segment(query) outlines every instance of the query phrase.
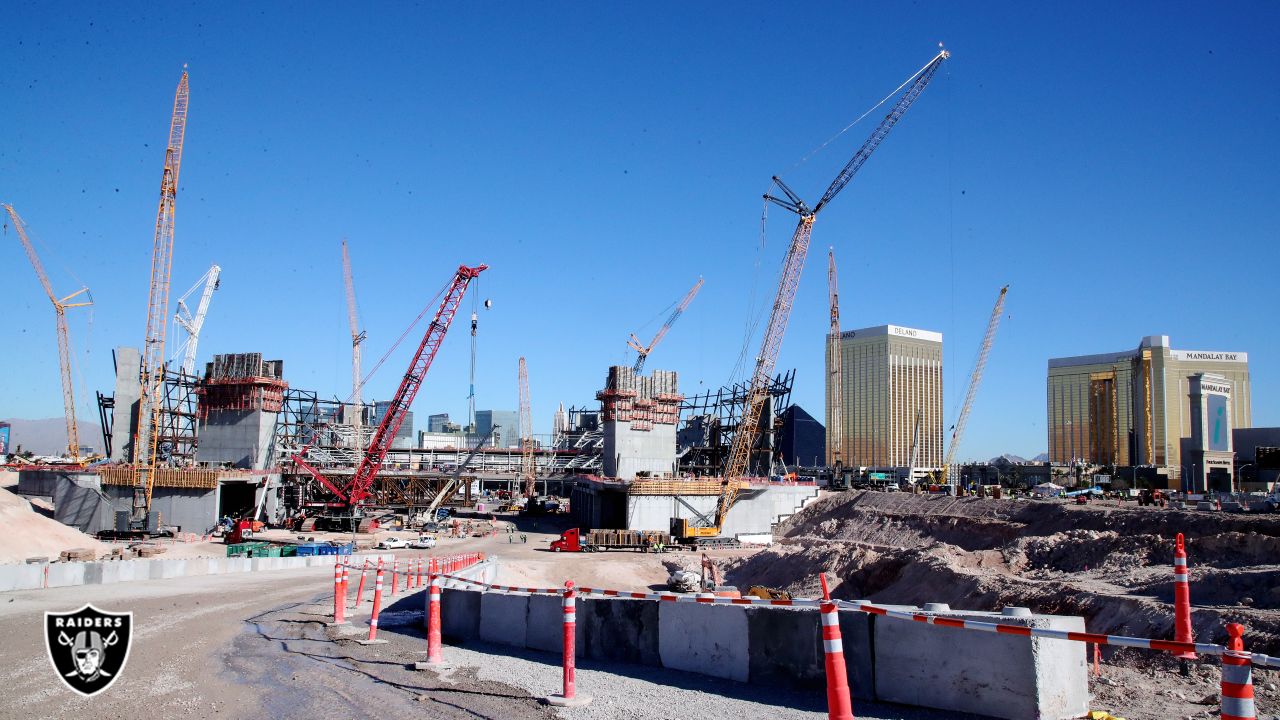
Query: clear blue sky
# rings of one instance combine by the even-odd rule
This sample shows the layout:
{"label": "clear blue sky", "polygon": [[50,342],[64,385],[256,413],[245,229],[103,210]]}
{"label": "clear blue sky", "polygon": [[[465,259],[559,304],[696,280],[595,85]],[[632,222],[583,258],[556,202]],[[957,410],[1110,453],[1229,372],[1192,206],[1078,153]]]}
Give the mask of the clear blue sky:
{"label": "clear blue sky", "polygon": [[[661,312],[702,275],[707,284],[648,364],[677,370],[688,393],[726,383],[741,349],[751,298],[771,296],[794,218],[775,208],[760,249],[760,195],[776,172],[811,203],[872,128],[879,112],[797,169],[799,160],[924,64],[944,40],[954,57],[853,183],[821,216],[778,367],[798,369],[794,400],[821,417],[826,247],[837,248],[846,328],[893,323],[941,331],[946,337],[947,417],[954,414],[997,288],[1012,283],[1008,307],[961,457],[1044,451],[1046,358],[1132,348],[1146,334],[1169,334],[1176,348],[1250,352],[1256,425],[1280,425],[1280,343],[1275,334],[1280,94],[1274,81],[1280,6],[1274,3],[878,4],[502,3],[385,4],[366,9],[339,3],[116,6],[10,3],[0,39],[0,200],[13,203],[35,233],[57,290],[89,284],[97,306],[73,318],[79,413],[96,420],[91,391],[111,389],[110,349],[142,341],[152,232],[172,94],[184,63],[190,63],[191,104],[178,208],[174,298],[216,261],[225,273],[201,339],[201,354],[256,351],[282,360],[291,385],[347,397],[351,374],[338,241],[349,237],[370,366],[462,262],[490,264],[477,289],[495,305],[481,317],[478,407],[515,408],[518,356],[528,356],[536,429],[547,432],[556,403],[591,404],[610,364],[631,361],[624,339],[657,331]],[[11,231],[0,243],[8,348],[0,362],[0,418],[60,415],[53,315]],[[465,318],[459,318],[414,406],[421,428],[429,411],[465,416],[468,346]],[[389,398],[407,359],[407,344],[372,382],[365,397]]]}

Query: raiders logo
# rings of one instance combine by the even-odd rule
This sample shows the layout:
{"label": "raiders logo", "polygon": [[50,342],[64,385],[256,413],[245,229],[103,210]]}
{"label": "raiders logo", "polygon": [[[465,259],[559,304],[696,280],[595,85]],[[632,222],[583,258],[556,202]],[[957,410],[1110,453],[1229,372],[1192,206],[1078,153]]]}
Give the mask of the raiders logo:
{"label": "raiders logo", "polygon": [[88,604],[78,610],[66,613],[45,612],[45,640],[51,664],[62,681],[72,690],[88,698],[107,689],[118,677],[127,662],[130,648],[133,613],[110,613],[99,610]]}

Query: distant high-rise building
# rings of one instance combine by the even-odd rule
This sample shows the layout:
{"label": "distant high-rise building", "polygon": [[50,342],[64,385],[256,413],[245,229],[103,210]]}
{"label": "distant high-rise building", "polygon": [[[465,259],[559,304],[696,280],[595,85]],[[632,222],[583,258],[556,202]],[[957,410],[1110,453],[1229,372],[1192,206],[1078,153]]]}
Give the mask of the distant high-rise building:
{"label": "distant high-rise building", "polygon": [[[845,467],[905,468],[911,464],[912,447],[919,421],[919,445],[914,466],[919,469],[940,467],[943,461],[943,339],[941,333],[892,325],[841,332],[839,345],[843,403],[842,424],[842,457]],[[824,335],[827,350],[826,427],[832,428],[833,369],[836,359]]]}
{"label": "distant high-rise building", "polygon": [[1077,461],[1103,465],[1133,466],[1146,465],[1175,469],[1179,478],[1182,466],[1180,439],[1192,437],[1192,376],[1204,373],[1219,374],[1230,387],[1229,398],[1233,427],[1251,427],[1250,381],[1247,352],[1171,350],[1168,335],[1154,335],[1143,338],[1136,349],[1092,355],[1049,359],[1047,379],[1047,406],[1049,458],[1052,463],[1068,464]]}
{"label": "distant high-rise building", "polygon": [[563,403],[561,402],[557,410],[554,414],[553,421],[553,435],[561,435],[565,433],[569,430],[569,421],[568,414],[565,410]]}
{"label": "distant high-rise building", "polygon": [[511,448],[520,446],[518,415],[517,411],[489,410],[477,410],[475,434],[483,437],[487,437],[495,425],[499,428],[497,437],[493,443],[493,447],[500,447]]}
{"label": "distant high-rise building", "polygon": [[[402,423],[393,440],[392,446],[396,448],[411,448],[414,442],[413,421],[413,412],[406,410]],[[370,423],[375,427],[380,426],[391,405],[391,401],[377,401],[374,405],[374,412]]]}
{"label": "distant high-rise building", "polygon": [[427,432],[435,433],[446,432],[445,427],[450,422],[449,413],[442,413],[438,414],[433,414],[428,416],[428,428]]}
{"label": "distant high-rise building", "polygon": [[825,430],[821,424],[801,407],[793,404],[783,412],[783,429],[778,442],[778,449],[784,464],[790,466],[804,466],[815,467],[823,464],[825,455]]}

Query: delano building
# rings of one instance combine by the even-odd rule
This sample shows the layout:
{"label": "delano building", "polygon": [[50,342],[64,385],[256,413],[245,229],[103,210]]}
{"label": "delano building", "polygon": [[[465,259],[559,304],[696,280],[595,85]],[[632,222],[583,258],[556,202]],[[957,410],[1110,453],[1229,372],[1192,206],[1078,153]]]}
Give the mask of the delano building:
{"label": "delano building", "polygon": [[1146,465],[1168,468],[1172,477],[1180,477],[1182,464],[1180,439],[1192,437],[1194,422],[1192,415],[1192,377],[1204,373],[1220,376],[1228,386],[1234,427],[1251,427],[1250,381],[1247,352],[1173,350],[1166,335],[1145,336],[1136,349],[1095,355],[1049,359],[1047,381],[1047,416],[1049,458],[1052,463],[1067,464],[1078,461],[1101,465],[1133,466]]}
{"label": "delano building", "polygon": [[[846,467],[905,468],[911,465],[911,452],[918,425],[919,443],[915,466],[919,470],[939,468],[943,460],[943,340],[941,333],[892,325],[841,332],[838,358],[842,388],[842,460]],[[831,342],[827,341],[826,421],[828,429],[832,428],[835,354]],[[828,463],[832,460],[828,441]]]}

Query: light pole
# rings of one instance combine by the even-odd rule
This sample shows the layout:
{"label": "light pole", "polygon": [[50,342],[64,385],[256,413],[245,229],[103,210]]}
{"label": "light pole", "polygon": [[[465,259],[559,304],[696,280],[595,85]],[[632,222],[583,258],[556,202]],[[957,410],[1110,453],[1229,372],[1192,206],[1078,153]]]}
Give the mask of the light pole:
{"label": "light pole", "polygon": [[1235,470],[1232,479],[1232,492],[1235,493],[1236,479],[1239,478],[1239,492],[1243,494],[1243,477],[1244,475],[1243,470],[1246,468],[1255,465],[1252,463],[1246,463]]}

